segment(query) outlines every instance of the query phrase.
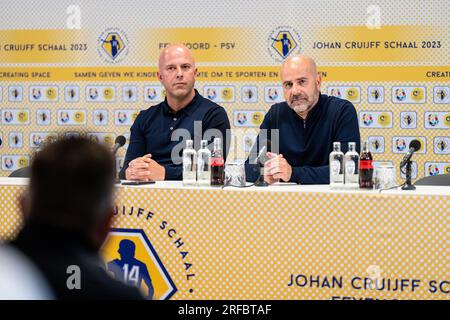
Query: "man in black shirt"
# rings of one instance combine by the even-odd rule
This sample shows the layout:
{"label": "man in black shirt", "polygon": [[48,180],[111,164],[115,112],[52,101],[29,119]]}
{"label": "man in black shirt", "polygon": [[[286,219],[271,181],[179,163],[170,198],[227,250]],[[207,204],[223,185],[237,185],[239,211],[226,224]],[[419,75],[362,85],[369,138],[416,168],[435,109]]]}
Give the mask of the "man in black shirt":
{"label": "man in black shirt", "polygon": [[174,44],[163,49],[160,55],[158,77],[167,92],[165,101],[144,111],[140,112],[131,128],[130,141],[123,167],[119,175],[121,179],[146,181],[151,180],[182,180],[181,152],[187,139],[193,139],[196,147],[200,146],[200,140],[204,139],[211,142],[216,137],[222,138],[223,148],[226,154],[228,140],[226,135],[230,125],[226,112],[222,107],[203,97],[194,88],[195,78],[197,71],[192,54],[184,45]]}
{"label": "man in black shirt", "polygon": [[115,161],[110,151],[101,145],[85,138],[66,138],[47,146],[37,154],[31,167],[31,178],[28,192],[20,201],[26,225],[12,244],[28,257],[41,271],[57,299],[142,299],[140,292],[136,289],[113,279],[105,270],[105,264],[97,253],[108,233],[113,213],[112,201],[115,170]]}
{"label": "man in black shirt", "polygon": [[[357,113],[352,103],[346,100],[321,94],[321,78],[313,59],[303,54],[286,59],[282,66],[281,73],[283,92],[286,102],[274,104],[266,114],[260,128],[267,138],[272,139],[272,133],[278,131],[275,137],[279,137],[279,141],[271,141],[271,147],[277,146],[279,154],[267,152],[269,160],[264,163],[263,175],[266,182],[272,184],[278,181],[305,184],[329,184],[329,155],[333,148],[333,142],[340,142],[343,153],[347,151],[349,142],[354,142],[359,153],[360,137]],[[253,149],[249,158],[246,163],[246,176],[249,181],[257,181],[261,171],[255,160],[256,151],[261,143],[259,138]],[[264,136],[260,132],[260,137]]]}

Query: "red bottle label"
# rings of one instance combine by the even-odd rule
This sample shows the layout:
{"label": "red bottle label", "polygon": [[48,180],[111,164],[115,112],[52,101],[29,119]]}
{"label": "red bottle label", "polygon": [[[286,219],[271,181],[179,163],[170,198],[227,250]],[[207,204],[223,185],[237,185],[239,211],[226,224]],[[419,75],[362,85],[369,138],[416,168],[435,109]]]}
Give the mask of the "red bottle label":
{"label": "red bottle label", "polygon": [[211,158],[211,166],[224,166],[224,159],[222,158]]}
{"label": "red bottle label", "polygon": [[373,169],[373,161],[371,160],[360,160],[360,169]]}

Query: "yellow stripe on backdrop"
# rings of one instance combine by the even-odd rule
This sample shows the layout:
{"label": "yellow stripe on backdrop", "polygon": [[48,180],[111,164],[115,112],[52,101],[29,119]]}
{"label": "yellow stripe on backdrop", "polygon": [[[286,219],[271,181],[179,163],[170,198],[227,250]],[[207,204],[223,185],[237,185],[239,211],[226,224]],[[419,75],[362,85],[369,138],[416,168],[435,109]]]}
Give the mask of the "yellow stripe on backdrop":
{"label": "yellow stripe on backdrop", "polygon": [[[28,82],[75,81],[157,81],[157,67],[91,67],[69,68],[44,67],[26,68],[0,67],[0,81]],[[416,81],[441,82],[450,80],[450,68],[443,66],[398,67],[346,66],[341,67],[333,66],[319,66],[318,71],[322,76],[322,80],[335,82],[368,81]],[[252,66],[235,67],[231,66],[223,67],[211,67],[199,66],[197,81],[236,82],[250,82],[257,81],[278,83],[280,79],[280,67]]]}
{"label": "yellow stripe on backdrop", "polygon": [[[49,30],[0,30],[0,63],[88,63],[92,60],[93,54],[87,54],[88,47],[86,39],[93,39],[89,32],[80,30],[70,30],[53,29]],[[89,46],[93,46],[91,41]]]}

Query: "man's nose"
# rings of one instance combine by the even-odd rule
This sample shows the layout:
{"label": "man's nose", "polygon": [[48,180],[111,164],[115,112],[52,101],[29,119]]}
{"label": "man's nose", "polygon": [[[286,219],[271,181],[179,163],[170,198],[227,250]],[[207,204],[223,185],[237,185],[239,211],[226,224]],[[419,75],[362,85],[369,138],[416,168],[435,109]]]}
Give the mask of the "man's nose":
{"label": "man's nose", "polygon": [[182,78],[183,76],[182,69],[181,67],[177,67],[177,75],[176,73],[177,78]]}
{"label": "man's nose", "polygon": [[294,83],[292,87],[292,93],[295,95],[299,94],[303,92],[303,88],[298,84]]}

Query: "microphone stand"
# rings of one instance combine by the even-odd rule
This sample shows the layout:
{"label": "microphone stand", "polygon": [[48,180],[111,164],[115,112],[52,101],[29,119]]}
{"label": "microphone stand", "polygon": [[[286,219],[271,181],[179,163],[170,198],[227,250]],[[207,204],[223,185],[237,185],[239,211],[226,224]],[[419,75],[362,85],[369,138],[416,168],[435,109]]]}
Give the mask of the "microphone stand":
{"label": "microphone stand", "polygon": [[264,180],[264,164],[261,164],[259,161],[259,172],[260,172],[258,180],[255,182],[255,186],[260,187],[266,187],[270,185]]}
{"label": "microphone stand", "polygon": [[410,160],[409,159],[406,163],[406,174],[405,172],[406,177],[406,181],[403,187],[402,186],[402,190],[416,190],[416,188],[412,183],[411,181],[412,177],[412,161]]}
{"label": "microphone stand", "polygon": [[[112,153],[115,160],[116,160],[116,154],[118,150],[121,146],[120,146],[116,148],[114,146]],[[121,178],[120,180],[117,176],[117,174],[115,175],[115,179],[114,183],[116,184],[120,184],[122,183]]]}

